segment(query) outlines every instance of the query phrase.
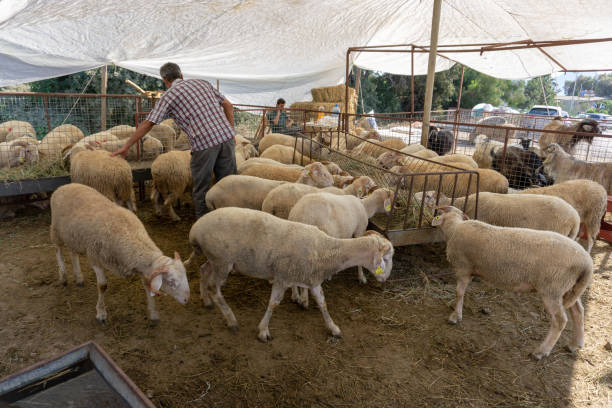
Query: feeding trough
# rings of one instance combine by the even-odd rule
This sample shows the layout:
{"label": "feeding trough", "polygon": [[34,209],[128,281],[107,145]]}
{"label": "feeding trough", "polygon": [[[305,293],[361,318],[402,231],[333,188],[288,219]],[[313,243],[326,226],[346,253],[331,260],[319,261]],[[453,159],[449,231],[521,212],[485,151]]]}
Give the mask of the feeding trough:
{"label": "feeding trough", "polygon": [[154,407],[155,406],[95,342],[88,342],[61,355],[35,365],[0,380],[0,406],[27,408],[32,407],[71,407],[76,408],[103,407],[126,408]]}

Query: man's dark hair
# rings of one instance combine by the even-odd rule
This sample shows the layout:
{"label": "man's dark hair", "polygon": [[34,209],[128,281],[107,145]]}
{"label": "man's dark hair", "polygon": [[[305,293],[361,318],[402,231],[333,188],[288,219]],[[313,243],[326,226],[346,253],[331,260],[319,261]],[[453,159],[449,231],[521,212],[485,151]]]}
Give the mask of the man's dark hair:
{"label": "man's dark hair", "polygon": [[277,101],[277,105],[281,104],[285,104],[286,102],[283,98],[279,98]]}
{"label": "man's dark hair", "polygon": [[160,71],[160,76],[164,79],[170,82],[181,77],[182,75],[180,68],[176,63],[168,62],[161,66]]}

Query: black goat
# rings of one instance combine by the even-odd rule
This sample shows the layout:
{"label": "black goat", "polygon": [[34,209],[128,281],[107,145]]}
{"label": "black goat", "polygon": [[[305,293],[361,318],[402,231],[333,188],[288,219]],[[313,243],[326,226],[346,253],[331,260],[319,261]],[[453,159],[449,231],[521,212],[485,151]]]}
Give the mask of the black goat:
{"label": "black goat", "polygon": [[552,182],[543,171],[543,163],[540,157],[535,153],[527,149],[530,141],[524,138],[521,142],[522,148],[517,146],[508,146],[506,153],[505,160],[503,160],[503,149],[496,152],[491,152],[493,169],[500,172],[508,179],[510,187],[517,189],[523,189],[535,186],[544,186],[552,184]]}
{"label": "black goat", "polygon": [[454,144],[454,140],[453,133],[449,130],[441,130],[435,126],[430,126],[428,138],[427,148],[435,152],[441,156],[448,153],[452,150]]}

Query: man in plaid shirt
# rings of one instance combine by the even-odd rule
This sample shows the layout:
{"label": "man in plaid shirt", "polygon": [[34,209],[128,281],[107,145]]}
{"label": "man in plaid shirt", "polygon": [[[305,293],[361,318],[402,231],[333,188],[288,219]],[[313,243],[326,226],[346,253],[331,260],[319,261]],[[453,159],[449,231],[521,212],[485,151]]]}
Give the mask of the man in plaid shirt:
{"label": "man in plaid shirt", "polygon": [[234,128],[233,105],[206,81],[196,79],[184,80],[178,64],[168,62],[159,69],[161,77],[168,89],[157,103],[144,122],[139,125],[133,136],[122,147],[111,155],[120,155],[125,158],[130,147],[149,132],[153,126],[168,117],[172,118],[183,132],[187,134],[192,152],[190,165],[193,179],[193,198],[197,217],[204,215],[207,211],[205,196],[210,187],[213,170],[217,181],[228,175],[236,173],[234,139],[235,133]]}

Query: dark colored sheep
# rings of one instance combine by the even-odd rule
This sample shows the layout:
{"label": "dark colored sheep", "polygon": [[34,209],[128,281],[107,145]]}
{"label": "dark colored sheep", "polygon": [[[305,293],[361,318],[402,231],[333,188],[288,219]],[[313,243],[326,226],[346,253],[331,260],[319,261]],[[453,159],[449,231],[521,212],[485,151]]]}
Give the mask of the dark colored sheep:
{"label": "dark colored sheep", "polygon": [[430,129],[428,139],[427,148],[435,152],[441,156],[451,151],[454,143],[454,139],[452,131],[448,130],[441,130],[435,126],[431,126]]}
{"label": "dark colored sheep", "polygon": [[[543,163],[540,157],[535,153],[517,146],[508,146],[505,159],[506,160],[502,160],[503,155],[503,150],[491,153],[492,159],[492,168],[503,174],[507,178],[511,188],[519,189],[523,189],[535,186],[544,186],[552,184],[548,177],[544,174],[542,169]],[[502,170],[502,161],[504,165]]]}
{"label": "dark colored sheep", "polygon": [[591,133],[591,135],[579,135],[575,134],[571,136],[566,134],[544,133],[541,134],[539,141],[540,150],[543,152],[546,147],[553,143],[559,144],[568,154],[573,154],[576,145],[582,140],[591,145],[595,134],[601,133],[597,121],[590,119],[585,119],[579,122],[569,125],[565,125],[562,117],[555,117],[550,123],[543,128],[543,130],[553,130],[570,132]]}

